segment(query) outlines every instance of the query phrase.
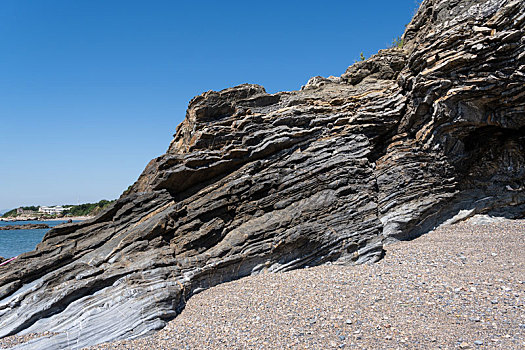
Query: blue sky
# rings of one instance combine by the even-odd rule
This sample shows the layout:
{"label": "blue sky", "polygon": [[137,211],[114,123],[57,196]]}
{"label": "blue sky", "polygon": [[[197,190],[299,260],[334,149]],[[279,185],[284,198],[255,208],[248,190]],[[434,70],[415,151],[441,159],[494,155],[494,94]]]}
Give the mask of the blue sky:
{"label": "blue sky", "polygon": [[270,92],[299,89],[312,76],[341,75],[363,52],[367,57],[388,46],[394,37],[401,35],[417,6],[415,0],[385,1],[206,1],[60,0],[2,0],[0,4],[0,201],[0,209],[29,205],[71,204],[117,198],[139,175],[149,160],[164,153],[178,124],[183,120],[188,101],[194,96],[208,90],[217,90],[244,83],[259,83]]}

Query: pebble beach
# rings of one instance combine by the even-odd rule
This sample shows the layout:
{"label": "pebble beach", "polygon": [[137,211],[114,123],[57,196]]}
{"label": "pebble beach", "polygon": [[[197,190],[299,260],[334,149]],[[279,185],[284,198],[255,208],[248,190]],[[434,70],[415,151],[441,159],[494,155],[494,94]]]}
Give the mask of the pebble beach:
{"label": "pebble beach", "polygon": [[[468,221],[440,228],[414,240],[399,242],[386,246],[386,256],[379,263],[356,266],[332,265],[315,267],[278,274],[263,274],[220,285],[200,293],[190,298],[183,312],[158,333],[141,339],[120,341],[94,346],[86,349],[360,349],[525,349],[525,220],[510,220],[476,217]],[[0,339],[0,346],[5,348],[26,340],[27,336]]]}

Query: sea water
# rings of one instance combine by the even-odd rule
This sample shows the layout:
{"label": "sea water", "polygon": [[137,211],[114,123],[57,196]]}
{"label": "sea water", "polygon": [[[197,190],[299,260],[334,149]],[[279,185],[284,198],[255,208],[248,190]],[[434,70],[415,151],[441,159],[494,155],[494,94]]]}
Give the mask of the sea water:
{"label": "sea water", "polygon": [[[37,244],[40,243],[45,234],[50,229],[35,229],[27,230],[0,230],[0,257],[9,258],[17,256],[25,252],[28,252],[34,250]],[[51,227],[64,223],[67,220],[54,220],[52,221],[16,221],[8,222],[0,221],[0,226],[13,225],[36,224],[43,223]]]}

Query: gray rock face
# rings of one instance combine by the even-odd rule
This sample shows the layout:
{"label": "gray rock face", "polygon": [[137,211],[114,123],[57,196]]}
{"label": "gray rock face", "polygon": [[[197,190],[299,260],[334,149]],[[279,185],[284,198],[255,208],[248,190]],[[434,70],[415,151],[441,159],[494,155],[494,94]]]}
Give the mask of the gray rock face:
{"label": "gray rock face", "polygon": [[454,217],[459,211],[466,217],[479,213],[525,216],[525,42],[524,38],[525,4],[521,1],[450,1],[426,0],[404,33],[405,48],[383,50],[368,60],[351,66],[341,77],[314,77],[299,91],[267,94],[261,86],[247,84],[217,92],[210,91],[194,98],[165,155],[151,161],[135,184],[111,207],[93,220],[60,226],[49,231],[35,251],[21,255],[15,263],[0,268],[0,337],[20,333],[47,331],[59,333],[17,347],[21,349],[76,348],[116,339],[140,337],[162,327],[181,311],[189,297],[208,287],[252,274],[282,271],[326,263],[361,263],[381,259],[384,242],[415,237]]}

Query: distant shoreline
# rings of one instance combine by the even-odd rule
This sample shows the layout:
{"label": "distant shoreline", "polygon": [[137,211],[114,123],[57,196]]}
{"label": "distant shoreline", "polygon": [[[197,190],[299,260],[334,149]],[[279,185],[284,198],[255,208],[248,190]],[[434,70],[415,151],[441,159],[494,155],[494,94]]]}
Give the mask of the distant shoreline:
{"label": "distant shoreline", "polygon": [[76,216],[74,217],[69,217],[53,218],[49,219],[35,218],[20,217],[8,218],[0,218],[0,221],[4,222],[25,221],[63,221],[67,222],[68,220],[77,221],[83,221],[88,220],[93,218],[95,216]]}

